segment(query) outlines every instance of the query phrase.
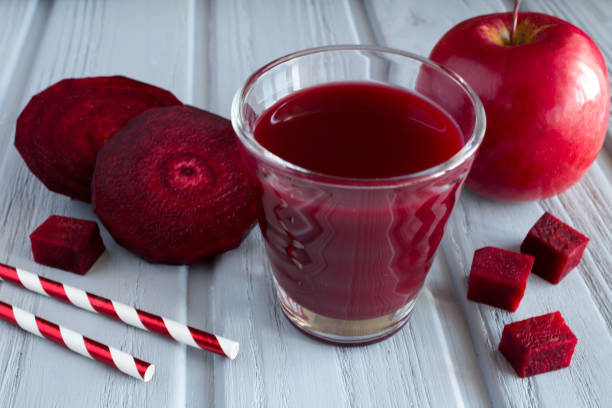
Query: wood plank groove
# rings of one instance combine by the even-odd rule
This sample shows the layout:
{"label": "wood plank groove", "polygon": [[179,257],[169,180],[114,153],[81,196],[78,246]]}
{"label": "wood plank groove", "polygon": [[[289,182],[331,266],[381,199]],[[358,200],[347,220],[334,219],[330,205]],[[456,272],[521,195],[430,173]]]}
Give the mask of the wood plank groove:
{"label": "wood plank groove", "polygon": [[[212,0],[189,0],[187,5],[186,54],[185,66],[186,92],[184,102],[203,109],[209,109],[211,91],[209,86],[213,82],[210,60],[212,27],[216,24],[211,12]],[[176,406],[198,407],[215,405],[215,384],[216,380],[212,373],[219,358],[207,353],[187,347],[184,355],[185,365],[175,365],[175,369],[182,377],[176,384],[183,387],[183,404],[177,402]],[[184,268],[185,306],[184,321],[195,327],[214,332],[215,311],[213,309],[213,274],[215,262],[211,262]],[[218,334],[234,339],[229,334],[216,332]]]}
{"label": "wood plank groove", "polygon": [[375,27],[371,23],[368,7],[368,3],[364,0],[344,0],[345,7],[353,33],[353,37],[356,41],[356,43],[363,44],[378,44],[377,37],[377,33],[374,31]]}

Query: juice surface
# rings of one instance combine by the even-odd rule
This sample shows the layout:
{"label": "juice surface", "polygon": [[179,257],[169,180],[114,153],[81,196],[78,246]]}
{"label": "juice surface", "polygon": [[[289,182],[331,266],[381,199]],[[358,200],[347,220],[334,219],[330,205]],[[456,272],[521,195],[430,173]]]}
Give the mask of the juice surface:
{"label": "juice surface", "polygon": [[291,94],[278,102],[264,113],[258,121],[255,130],[255,139],[266,148],[280,157],[303,168],[328,175],[355,178],[383,178],[405,175],[423,170],[441,163],[453,156],[461,147],[463,143],[461,132],[451,118],[440,109],[423,98],[399,88],[372,83],[345,82],[314,86]]}
{"label": "juice surface", "polygon": [[[275,278],[287,294],[302,307],[325,316],[344,319],[368,319],[393,312],[413,299],[422,286],[443,233],[444,228],[470,164],[466,163],[451,172],[430,182],[372,189],[352,188],[318,183],[270,169],[258,175],[263,187],[259,215],[259,221]],[[398,176],[420,171],[445,161],[457,152],[463,144],[462,134],[452,119],[437,106],[410,92],[379,84],[346,82],[317,86],[298,91],[280,100],[260,116],[254,132],[257,141],[278,156],[309,170],[336,176],[367,179]]]}

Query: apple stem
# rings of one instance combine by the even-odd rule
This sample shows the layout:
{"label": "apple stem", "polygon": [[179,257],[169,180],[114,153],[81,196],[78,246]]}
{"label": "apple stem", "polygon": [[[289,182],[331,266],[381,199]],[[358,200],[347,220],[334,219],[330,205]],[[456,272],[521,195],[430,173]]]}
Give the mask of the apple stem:
{"label": "apple stem", "polygon": [[517,26],[519,7],[520,9],[521,0],[515,0],[515,2],[513,12],[513,21],[510,39],[510,43],[511,45],[515,45],[515,38]]}

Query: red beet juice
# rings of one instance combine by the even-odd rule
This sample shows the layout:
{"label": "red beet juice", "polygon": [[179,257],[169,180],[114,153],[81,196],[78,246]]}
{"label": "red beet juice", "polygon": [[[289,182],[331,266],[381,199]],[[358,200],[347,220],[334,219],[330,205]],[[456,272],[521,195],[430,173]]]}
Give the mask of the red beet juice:
{"label": "red beet juice", "polygon": [[[433,182],[414,183],[407,187],[399,182],[395,188],[388,178],[406,176],[443,163],[457,153],[465,142],[458,125],[437,105],[409,91],[371,82],[339,82],[311,87],[289,94],[262,113],[255,125],[254,137],[264,148],[285,160],[313,173],[316,183],[297,178],[260,175],[263,187],[259,221],[276,280],[292,301],[317,314],[339,319],[369,319],[394,312],[414,299],[422,285],[443,233],[443,229],[457,196],[465,166]],[[382,191],[377,184],[379,180],[385,186]]]}
{"label": "red beet juice", "polygon": [[294,93],[276,103],[261,116],[255,128],[255,139],[268,150],[287,161],[309,170],[333,176],[352,178],[383,178],[399,176],[417,172],[444,162],[456,153],[463,144],[463,138],[458,127],[451,118],[439,108],[421,97],[407,91],[389,86],[370,83],[348,82],[322,85],[309,88]]}

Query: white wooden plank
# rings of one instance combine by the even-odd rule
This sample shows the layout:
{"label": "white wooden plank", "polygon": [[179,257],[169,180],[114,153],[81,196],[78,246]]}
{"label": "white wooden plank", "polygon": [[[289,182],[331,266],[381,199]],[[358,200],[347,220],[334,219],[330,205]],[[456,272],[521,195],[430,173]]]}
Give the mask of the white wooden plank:
{"label": "white wooden plank", "polygon": [[[26,67],[20,65],[20,60],[27,60],[29,56],[23,55],[30,50],[29,41],[34,40],[29,36],[39,34],[41,28],[33,25],[34,19],[38,23],[44,23],[46,11],[41,9],[37,1],[30,1],[8,0],[0,3],[0,50],[2,50],[2,63],[0,66],[0,107],[4,104],[6,97],[7,99],[13,76],[16,70],[24,70]],[[0,123],[4,123],[5,119],[0,112]]]}
{"label": "white wooden plank", "polygon": [[[29,43],[31,59],[23,61],[28,69],[14,69],[11,81],[25,84],[22,92],[5,99],[4,115],[10,126],[4,127],[0,136],[5,146],[12,146],[14,122],[20,110],[34,93],[64,77],[123,74],[170,89],[180,98],[190,101],[192,83],[187,66],[191,51],[182,46],[190,37],[187,13],[190,6],[187,2],[66,2],[49,4],[48,23],[36,28],[44,31],[39,40]],[[167,339],[140,331],[102,317],[75,310],[54,300],[41,298],[2,283],[0,296],[30,310],[157,364],[157,374],[150,384],[141,384],[103,366],[69,354],[46,342],[28,338],[13,329],[2,329],[0,346],[4,381],[0,389],[0,399],[13,402],[11,406],[40,406],[49,402],[57,406],[186,406],[185,376],[186,348]],[[84,278],[39,266],[32,262],[27,235],[52,212],[95,220],[90,206],[47,191],[27,170],[13,147],[2,152],[0,213],[3,227],[0,243],[1,257],[5,261],[127,303],[182,321],[186,320],[187,268],[148,265],[117,246],[104,230],[103,235],[108,251]],[[204,401],[204,388],[193,387],[189,396],[197,401]]]}
{"label": "white wooden plank", "polygon": [[[465,322],[458,313],[452,287],[448,283],[441,265],[437,263],[430,274],[442,277],[430,279],[408,326],[389,340],[372,346],[357,348],[340,348],[316,342],[298,332],[283,317],[275,297],[259,230],[255,231],[237,252],[231,252],[217,259],[214,278],[214,317],[224,326],[215,326],[215,330],[227,329],[229,335],[243,336],[242,352],[234,363],[215,365],[215,378],[226,378],[226,382],[215,383],[215,402],[221,406],[401,406],[452,405],[487,406],[488,397],[475,356],[469,346],[469,333]],[[232,95],[251,72],[272,59],[295,50],[318,45],[370,41],[373,35],[360,5],[353,2],[272,2],[256,3],[231,1],[215,3],[212,13],[214,21],[211,61],[211,86],[210,109],[228,116]],[[452,390],[441,394],[437,389]]]}
{"label": "white wooden plank", "polygon": [[[498,405],[526,406],[603,406],[612,397],[609,385],[610,366],[603,361],[612,354],[612,341],[610,337],[609,308],[612,303],[609,290],[610,234],[609,223],[612,194],[606,174],[606,163],[596,163],[580,183],[563,195],[543,202],[514,205],[495,203],[481,199],[472,194],[464,194],[451,218],[443,243],[443,248],[464,312],[468,319],[476,351],[494,403]],[[552,286],[535,276],[530,279],[525,297],[518,311],[514,314],[466,301],[467,279],[474,250],[485,245],[493,245],[516,250],[527,231],[545,209],[562,218],[592,238],[589,248],[580,267],[558,286]],[[496,350],[504,323],[544,313],[560,309],[579,338],[579,345],[570,369],[526,379],[518,378],[501,355]],[[378,22],[379,38],[387,45],[427,54],[440,36],[458,22],[471,16],[505,10],[501,2],[472,1],[465,3],[423,3],[414,1],[390,8],[388,3],[375,1],[369,9],[372,19]],[[413,15],[414,24],[407,23],[405,16]],[[592,355],[591,350],[598,350],[597,356]],[[575,9],[584,6],[574,3]],[[422,22],[417,33],[415,26]]]}
{"label": "white wooden plank", "polygon": [[[0,4],[0,49],[3,56],[3,63],[0,67],[0,137],[5,144],[9,144],[7,135],[12,132],[11,103],[15,101],[15,96],[20,96],[23,89],[23,83],[15,79],[15,72],[20,71],[28,71],[27,66],[31,59],[33,51],[29,44],[39,38],[42,33],[48,12],[47,7],[41,7],[34,1],[5,1]],[[4,405],[9,406],[15,406],[17,395],[14,391],[20,385],[19,367],[23,365],[24,358],[31,346],[32,336],[19,334],[19,329],[6,326],[2,323],[3,327],[0,331],[0,369],[5,373],[0,382],[0,394]],[[5,289],[0,285],[0,297],[6,301],[12,301],[4,295]],[[7,254],[2,254],[4,260]]]}

